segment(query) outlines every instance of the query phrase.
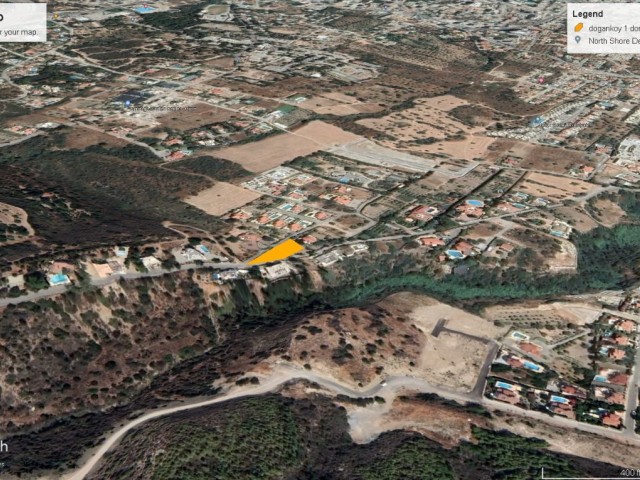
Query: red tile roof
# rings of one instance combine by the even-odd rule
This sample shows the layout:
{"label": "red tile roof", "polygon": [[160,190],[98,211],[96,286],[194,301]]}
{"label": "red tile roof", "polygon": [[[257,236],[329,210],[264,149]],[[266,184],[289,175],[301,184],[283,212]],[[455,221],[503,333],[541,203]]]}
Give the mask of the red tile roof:
{"label": "red tile roof", "polygon": [[602,417],[602,423],[605,425],[609,426],[618,427],[620,426],[622,422],[622,418],[618,415],[616,414],[610,413]]}

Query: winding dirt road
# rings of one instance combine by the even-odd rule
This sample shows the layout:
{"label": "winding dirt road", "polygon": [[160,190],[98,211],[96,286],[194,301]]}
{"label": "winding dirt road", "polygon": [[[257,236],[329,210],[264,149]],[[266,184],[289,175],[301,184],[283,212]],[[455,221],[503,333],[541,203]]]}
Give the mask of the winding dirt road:
{"label": "winding dirt road", "polygon": [[528,411],[482,397],[475,390],[467,393],[455,391],[433,385],[422,379],[409,376],[389,376],[383,383],[370,385],[364,389],[357,390],[338,381],[289,364],[280,364],[275,366],[273,372],[269,377],[261,378],[261,385],[254,387],[235,387],[214,398],[161,409],[145,414],[131,421],[114,432],[103,443],[80,468],[63,476],[61,480],[83,480],[96,466],[107,453],[129,432],[148,421],[183,411],[212,405],[240,398],[266,394],[274,391],[289,381],[308,380],[336,393],[356,397],[371,397],[377,395],[384,396],[389,403],[399,394],[404,391],[418,391],[424,393],[434,393],[444,398],[462,403],[471,402],[480,403],[490,410],[499,410],[569,429],[575,429],[604,436],[618,441],[640,447],[640,437],[629,438],[619,431],[598,426],[580,423],[561,417],[551,417],[540,412]]}

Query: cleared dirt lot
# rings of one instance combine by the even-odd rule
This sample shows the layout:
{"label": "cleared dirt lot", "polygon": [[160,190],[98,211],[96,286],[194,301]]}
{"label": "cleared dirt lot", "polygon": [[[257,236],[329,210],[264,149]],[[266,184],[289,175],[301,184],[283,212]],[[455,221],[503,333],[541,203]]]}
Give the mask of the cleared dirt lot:
{"label": "cleared dirt lot", "polygon": [[202,103],[195,103],[190,107],[195,107],[195,110],[169,112],[163,115],[156,117],[156,121],[164,127],[180,131],[187,130],[209,124],[226,121],[233,117],[238,117],[238,115],[226,110],[220,109],[210,105]]}
{"label": "cleared dirt lot", "polygon": [[296,135],[308,138],[326,147],[356,141],[362,138],[340,128],[321,121],[313,121],[298,129],[294,132]]}
{"label": "cleared dirt lot", "polygon": [[489,425],[488,421],[484,418],[436,404],[413,399],[408,396],[402,399],[397,398],[389,400],[390,404],[386,406],[365,409],[351,408],[349,414],[350,434],[353,440],[358,443],[366,443],[376,438],[385,431],[398,430],[406,430],[418,432],[427,437],[448,447],[453,447],[463,441],[472,441],[471,418],[474,424],[485,427]]}
{"label": "cleared dirt lot", "polygon": [[219,182],[213,186],[183,200],[185,202],[211,215],[218,216],[223,215],[233,209],[241,207],[250,202],[260,197],[260,194],[225,182]]}
{"label": "cleared dirt lot", "polygon": [[551,271],[568,273],[577,269],[578,255],[576,247],[570,242],[566,240],[560,240],[561,251],[554,256],[548,259],[548,264]]}
{"label": "cleared dirt lot", "polygon": [[580,194],[586,194],[597,188],[595,185],[580,180],[538,173],[530,173],[525,176],[522,182],[517,185],[516,189],[532,195],[559,200],[564,200]]}
{"label": "cleared dirt lot", "polygon": [[314,371],[331,375],[351,384],[358,383],[365,385],[380,381],[389,375],[411,375],[435,384],[462,391],[467,391],[473,388],[489,348],[484,342],[455,333],[442,331],[435,338],[431,333],[439,319],[445,318],[449,321],[447,327],[465,333],[496,338],[501,335],[502,330],[481,318],[421,295],[407,294],[396,294],[371,307],[343,309],[332,312],[309,316],[294,333],[288,353],[292,360],[302,365],[307,364]]}
{"label": "cleared dirt lot", "polygon": [[581,208],[577,206],[573,206],[569,207],[561,207],[554,210],[554,213],[561,219],[570,223],[575,229],[581,233],[585,233],[599,226],[598,223],[592,218]]}
{"label": "cleared dirt lot", "polygon": [[[358,124],[393,137],[393,140],[381,142],[386,146],[394,148],[401,148],[416,152],[444,154],[454,158],[461,158],[469,160],[483,156],[489,146],[493,143],[494,139],[480,135],[485,130],[480,127],[469,127],[447,112],[468,104],[466,101],[450,95],[436,97],[416,100],[414,107],[393,113],[382,118],[358,120]],[[428,143],[424,139],[431,139]]]}
{"label": "cleared dirt lot", "polygon": [[425,336],[425,342],[419,362],[422,377],[431,382],[451,388],[466,391],[473,387],[489,347],[484,343],[461,335],[445,332],[435,337],[431,333],[439,319],[446,319],[448,329],[489,339],[496,339],[502,336],[506,329],[497,327],[492,323],[482,318],[425,296],[404,293],[391,296],[386,300],[407,313],[416,326]]}
{"label": "cleared dirt lot", "polygon": [[595,217],[603,226],[612,227],[623,221],[626,213],[620,206],[611,200],[603,198],[599,198],[592,203],[595,211]]}
{"label": "cleared dirt lot", "polygon": [[217,156],[240,164],[246,169],[255,172],[262,172],[278,166],[297,157],[309,155],[317,151],[333,146],[358,140],[360,137],[329,124],[319,121],[313,121],[291,133],[282,133],[253,143],[221,149],[217,152]]}
{"label": "cleared dirt lot", "polygon": [[97,145],[101,143],[105,143],[110,146],[117,147],[122,147],[130,144],[127,140],[118,138],[114,136],[110,135],[90,129],[79,127],[73,127],[65,136],[65,147],[72,149],[83,149],[93,145]]}
{"label": "cleared dirt lot", "polygon": [[335,92],[334,94],[324,94],[313,97],[300,104],[301,107],[312,111],[319,114],[324,114],[342,116],[363,113],[375,113],[384,109],[379,104],[371,103],[363,103],[355,98]]}
{"label": "cleared dirt lot", "polygon": [[541,170],[557,173],[566,173],[572,166],[579,165],[587,165],[594,166],[597,162],[595,155],[580,151],[536,145],[521,141],[505,139],[496,139],[489,149],[488,161],[497,161],[506,158],[511,158],[518,161],[517,166],[524,169]]}

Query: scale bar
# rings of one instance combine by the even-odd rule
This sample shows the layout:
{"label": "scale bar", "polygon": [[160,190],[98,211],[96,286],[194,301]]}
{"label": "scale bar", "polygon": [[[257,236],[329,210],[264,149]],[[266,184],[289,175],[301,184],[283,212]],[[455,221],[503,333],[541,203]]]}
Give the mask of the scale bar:
{"label": "scale bar", "polygon": [[636,478],[636,479],[640,478],[639,476],[615,477],[546,477],[544,474],[544,468],[541,468],[541,480],[628,480]]}

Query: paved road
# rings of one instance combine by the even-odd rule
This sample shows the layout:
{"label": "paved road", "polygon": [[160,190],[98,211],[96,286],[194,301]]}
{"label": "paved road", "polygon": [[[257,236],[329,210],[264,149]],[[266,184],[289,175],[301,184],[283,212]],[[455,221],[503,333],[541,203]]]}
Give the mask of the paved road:
{"label": "paved road", "polygon": [[282,364],[276,366],[272,375],[261,380],[261,384],[256,387],[233,387],[218,397],[152,411],[127,423],[109,436],[105,441],[86,461],[79,469],[64,476],[62,480],[83,480],[98,463],[119,441],[124,435],[147,421],[183,411],[208,406],[239,398],[265,394],[276,390],[290,380],[306,380],[314,382],[333,392],[354,397],[371,397],[377,395],[393,398],[404,391],[417,391],[425,393],[434,393],[444,398],[462,403],[471,402],[480,403],[490,410],[497,410],[558,426],[593,433],[629,444],[640,446],[640,438],[629,437],[619,431],[598,426],[580,423],[559,416],[551,417],[541,412],[528,411],[507,404],[484,398],[475,392],[463,393],[435,386],[419,378],[408,376],[391,376],[386,378],[384,384],[375,384],[364,389],[355,389],[336,380],[292,365]]}
{"label": "paved road", "polygon": [[638,406],[638,389],[640,386],[640,335],[636,335],[636,345],[635,360],[636,360],[633,371],[628,383],[627,388],[624,425],[625,425],[625,434],[630,437],[634,437],[636,421],[632,416]]}
{"label": "paved road", "polygon": [[[120,275],[112,275],[105,278],[93,279],[91,284],[96,287],[102,287],[118,281],[122,278],[128,280],[151,277],[156,277],[168,274],[191,269],[212,268],[222,270],[233,269],[250,268],[244,263],[224,263],[204,262],[200,265],[192,263],[182,264],[179,268],[171,269],[156,269],[146,272],[130,272]],[[0,299],[0,308],[12,304],[16,305],[25,302],[30,302],[62,294],[67,291],[68,286],[54,286],[35,292],[31,292],[25,295],[13,298],[4,298]]]}
{"label": "paved road", "polygon": [[[389,241],[415,237],[432,234],[436,232],[434,228],[419,230],[409,233],[378,237],[367,239],[361,239],[343,242],[338,244],[326,246],[314,251],[313,257],[319,256],[328,251],[336,249],[340,247],[355,244],[382,241]],[[531,208],[522,211],[507,213],[491,217],[484,217],[479,219],[461,223],[457,226],[451,229],[438,233],[445,235],[449,232],[480,223],[518,216],[540,210],[539,208]],[[563,204],[557,204],[546,207],[550,209],[563,206]]]}

